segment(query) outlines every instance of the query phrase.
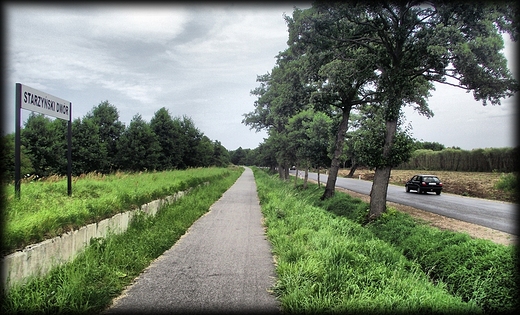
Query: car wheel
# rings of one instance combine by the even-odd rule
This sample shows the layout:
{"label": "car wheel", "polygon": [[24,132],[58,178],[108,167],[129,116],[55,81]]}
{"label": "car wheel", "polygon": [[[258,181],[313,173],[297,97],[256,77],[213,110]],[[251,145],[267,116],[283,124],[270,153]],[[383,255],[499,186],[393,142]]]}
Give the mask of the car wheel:
{"label": "car wheel", "polygon": [[441,194],[441,191],[437,191],[436,194],[439,195]]}
{"label": "car wheel", "polygon": [[410,190],[409,186],[406,186],[405,189],[408,194],[410,191]]}
{"label": "car wheel", "polygon": [[422,194],[423,192],[419,186],[417,189],[417,194]]}

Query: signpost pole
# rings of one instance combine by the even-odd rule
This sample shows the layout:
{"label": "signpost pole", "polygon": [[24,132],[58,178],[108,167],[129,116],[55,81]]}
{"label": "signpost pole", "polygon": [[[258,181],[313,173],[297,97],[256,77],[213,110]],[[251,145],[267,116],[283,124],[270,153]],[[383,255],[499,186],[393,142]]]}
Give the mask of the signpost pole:
{"label": "signpost pole", "polygon": [[68,153],[67,155],[68,159],[67,174],[68,172],[67,180],[68,192],[68,196],[72,196],[72,182],[71,178],[72,166],[72,127],[72,123],[71,119],[72,115],[72,103],[70,103],[69,110],[68,133]]}
{"label": "signpost pole", "polygon": [[15,96],[15,196],[18,200],[20,197],[21,175],[21,139],[20,135],[21,113],[21,84],[17,83],[16,85]]}

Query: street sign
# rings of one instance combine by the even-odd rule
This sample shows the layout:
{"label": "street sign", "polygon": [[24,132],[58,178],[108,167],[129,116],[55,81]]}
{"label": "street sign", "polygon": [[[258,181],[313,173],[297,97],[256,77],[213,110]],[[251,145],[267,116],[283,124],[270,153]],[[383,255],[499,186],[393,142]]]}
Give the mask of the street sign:
{"label": "street sign", "polygon": [[62,99],[51,95],[47,93],[37,90],[26,85],[20,84],[21,88],[21,108],[51,116],[65,120],[70,120],[71,102]]}
{"label": "street sign", "polygon": [[16,83],[15,118],[15,194],[16,198],[20,198],[21,170],[21,138],[20,134],[21,116],[21,109],[24,109],[65,120],[68,120],[67,133],[67,158],[68,162],[67,169],[67,187],[68,195],[71,196],[72,192],[71,169],[72,171],[72,131],[71,127],[72,107],[72,103],[62,99],[19,83]]}

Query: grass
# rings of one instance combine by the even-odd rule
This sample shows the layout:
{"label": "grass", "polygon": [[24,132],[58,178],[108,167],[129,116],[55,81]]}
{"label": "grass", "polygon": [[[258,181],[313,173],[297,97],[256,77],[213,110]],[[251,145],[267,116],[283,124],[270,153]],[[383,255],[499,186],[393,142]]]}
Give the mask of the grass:
{"label": "grass", "polygon": [[[282,304],[283,311],[287,313],[361,313],[372,314],[419,313],[423,314],[432,313],[478,313],[483,311],[474,300],[464,301],[462,297],[448,293],[447,284],[441,280],[431,281],[418,262],[407,258],[399,248],[375,235],[371,230],[352,220],[325,210],[315,204],[322,192],[314,185],[304,191],[292,188],[292,184],[285,183],[268,176],[265,172],[255,170],[258,191],[267,230],[267,235],[272,244],[276,260],[278,278],[274,291]],[[355,200],[353,209],[364,209],[362,203]],[[354,218],[360,215],[355,213]]]}
{"label": "grass", "polygon": [[146,203],[204,183],[230,174],[230,169],[222,168],[199,168],[190,170],[176,171],[133,173],[118,173],[111,175],[87,174],[73,179],[72,196],[67,196],[67,182],[65,177],[52,177],[44,181],[30,182],[21,185],[21,196],[19,200],[15,198],[13,185],[4,186],[4,198],[5,202],[4,217],[4,225],[2,239],[2,254],[4,255],[23,248],[28,245],[56,236],[88,224],[102,220],[120,212],[127,211]]}
{"label": "grass", "polygon": [[236,180],[242,174],[242,169],[230,169],[223,172],[208,185],[199,186],[184,197],[160,210],[155,217],[138,216],[132,221],[128,230],[122,234],[110,236],[104,239],[92,239],[90,246],[73,261],[52,270],[47,276],[40,278],[33,278],[24,285],[11,288],[2,301],[2,314],[32,313],[37,314],[60,314],[69,313],[86,314],[99,313],[111,304],[112,299],[120,295],[126,286],[130,285],[133,281],[151,262],[174,244],[196,220],[208,210]]}

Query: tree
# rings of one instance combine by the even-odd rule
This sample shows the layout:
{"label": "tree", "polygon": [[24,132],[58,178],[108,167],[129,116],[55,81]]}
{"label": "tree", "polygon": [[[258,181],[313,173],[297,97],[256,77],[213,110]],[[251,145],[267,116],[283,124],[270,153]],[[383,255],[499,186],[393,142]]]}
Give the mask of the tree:
{"label": "tree", "polygon": [[117,148],[119,164],[123,170],[136,171],[154,170],[157,169],[159,160],[160,145],[156,135],[153,132],[149,124],[142,119],[141,115],[135,114],[129,125],[119,139]]}
{"label": "tree", "polygon": [[214,153],[214,147],[212,141],[205,135],[203,135],[200,140],[198,144],[196,149],[196,153],[197,161],[195,166],[200,167],[208,167],[212,165]]}
{"label": "tree", "polygon": [[191,167],[195,167],[200,166],[200,161],[198,156],[198,147],[201,140],[204,135],[199,129],[195,127],[193,120],[187,116],[183,116],[180,122],[182,132],[184,151],[183,150],[182,163],[184,168]]}
{"label": "tree", "polygon": [[500,99],[512,96],[518,89],[518,85],[507,68],[507,63],[501,52],[504,44],[499,30],[510,31],[516,37],[516,28],[507,27],[509,16],[496,19],[503,11],[495,3],[433,2],[427,5],[420,2],[401,2],[397,3],[383,1],[367,4],[355,2],[339,3],[318,3],[313,5],[319,14],[340,21],[348,21],[349,30],[337,36],[329,33],[346,46],[365,49],[367,57],[376,64],[378,77],[375,83],[381,99],[380,106],[384,107],[385,132],[381,161],[386,161],[376,168],[370,203],[370,218],[378,218],[386,209],[386,195],[391,168],[391,154],[401,109],[406,104],[414,105],[421,113],[430,114],[426,100],[435,82],[456,86],[473,92],[475,99],[486,103],[500,104]]}
{"label": "tree", "polygon": [[230,158],[228,150],[222,145],[220,141],[215,140],[213,144],[213,156],[211,164],[218,167],[224,167],[228,166],[230,162]]}
{"label": "tree", "polygon": [[[15,146],[15,135],[13,132],[12,134],[8,134],[2,137],[2,153],[0,157],[0,174],[2,174],[2,179],[3,183],[7,183],[14,180],[15,174],[14,152]],[[21,145],[20,152],[20,163],[21,161],[20,169],[22,176],[27,175],[31,175],[35,172],[30,159],[27,151],[25,147]]]}
{"label": "tree", "polygon": [[99,127],[92,118],[86,118],[82,119],[78,118],[73,121],[72,128],[72,135],[73,139],[72,144],[72,173],[75,175],[104,170],[108,169],[107,153],[106,142],[100,141],[100,136]]}
{"label": "tree", "polygon": [[42,114],[31,113],[26,122],[24,127],[21,131],[21,143],[25,148],[34,170],[35,175],[42,177],[54,174],[67,174],[63,172],[61,164],[65,157],[65,170],[66,168],[66,139],[67,133],[63,130],[59,130],[59,119],[56,119],[54,123],[50,118],[46,117]]}
{"label": "tree", "polygon": [[330,132],[332,123],[332,119],[322,112],[316,112],[312,109],[308,109],[300,112],[289,119],[288,126],[287,125],[289,144],[289,150],[295,153],[296,161],[296,165],[304,168],[305,172],[304,188],[307,188],[308,169],[312,166],[320,167],[326,163],[327,158],[330,145]]}
{"label": "tree", "polygon": [[290,117],[309,106],[309,98],[312,87],[308,85],[304,84],[302,68],[303,58],[297,58],[293,55],[292,50],[288,49],[276,55],[277,60],[276,64],[271,73],[256,77],[261,86],[250,92],[259,98],[255,103],[255,109],[254,111],[244,115],[243,123],[258,131],[267,128],[270,140],[270,144],[276,153],[275,157],[277,161],[280,178],[287,180],[290,166],[294,161],[294,153],[288,150],[287,133],[286,126]]}
{"label": "tree", "polygon": [[285,17],[289,28],[289,38],[288,43],[292,52],[305,60],[304,64],[307,82],[314,87],[312,102],[316,110],[327,112],[341,117],[335,137],[334,148],[329,174],[322,200],[333,196],[335,191],[335,185],[343,152],[346,133],[348,129],[349,117],[352,109],[362,104],[376,101],[373,83],[377,77],[376,72],[375,58],[367,53],[367,48],[361,46],[345,45],[343,39],[352,36],[355,29],[350,21],[342,18],[341,13],[331,6],[324,10],[318,5],[314,5],[310,9],[304,10],[295,9],[292,18]]}
{"label": "tree", "polygon": [[174,121],[165,107],[163,107],[155,113],[150,122],[150,126],[152,130],[156,135],[160,146],[160,150],[158,153],[158,170],[163,170],[172,169],[178,166],[182,160],[183,149],[178,145],[179,141],[178,139],[181,135],[180,125],[175,125]]}
{"label": "tree", "polygon": [[119,114],[117,108],[107,101],[103,101],[90,112],[85,115],[84,119],[92,119],[95,124],[99,127],[100,142],[106,147],[106,156],[103,157],[106,162],[97,169],[103,173],[108,173],[116,170],[119,166],[117,165],[116,158],[118,154],[117,150],[118,146],[117,142],[124,131],[125,127],[123,123],[119,121]]}

